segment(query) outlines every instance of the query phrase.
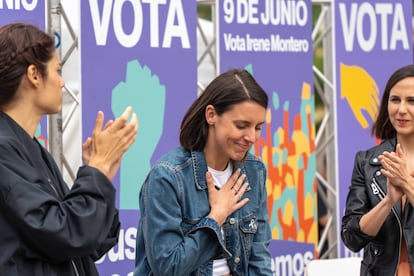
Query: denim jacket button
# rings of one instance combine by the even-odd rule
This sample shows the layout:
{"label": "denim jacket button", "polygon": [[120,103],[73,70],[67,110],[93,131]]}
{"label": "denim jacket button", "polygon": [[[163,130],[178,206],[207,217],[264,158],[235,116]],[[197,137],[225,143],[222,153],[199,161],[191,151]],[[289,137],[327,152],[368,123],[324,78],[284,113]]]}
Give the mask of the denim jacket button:
{"label": "denim jacket button", "polygon": [[235,225],[235,220],[236,222],[235,218],[230,218],[229,223],[233,225],[234,223]]}
{"label": "denim jacket button", "polygon": [[237,256],[234,260],[234,261],[236,264],[240,263],[240,258],[238,257]]}

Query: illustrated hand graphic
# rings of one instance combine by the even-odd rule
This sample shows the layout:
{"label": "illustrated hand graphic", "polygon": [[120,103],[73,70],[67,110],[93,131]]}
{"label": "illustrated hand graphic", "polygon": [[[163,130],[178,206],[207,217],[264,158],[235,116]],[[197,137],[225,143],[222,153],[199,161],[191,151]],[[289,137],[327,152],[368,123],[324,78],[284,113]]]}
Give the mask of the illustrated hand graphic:
{"label": "illustrated hand graphic", "polygon": [[366,111],[371,119],[373,121],[378,111],[379,103],[379,91],[375,80],[362,68],[358,66],[351,66],[340,63],[340,76],[341,82],[340,86],[341,92],[341,99],[346,98],[356,119],[363,128],[367,128],[369,124],[362,111]]}
{"label": "illustrated hand graphic", "polygon": [[160,84],[158,76],[154,75],[149,68],[145,66],[141,66],[138,60],[128,61],[125,82],[121,82],[112,90],[112,110],[116,118],[122,113],[126,106],[131,106],[136,113],[139,119],[139,133],[134,144],[130,148],[124,155],[120,169],[120,209],[139,210],[138,199],[139,191],[151,166],[150,161],[163,132],[164,115],[166,100],[166,90],[165,86]]}

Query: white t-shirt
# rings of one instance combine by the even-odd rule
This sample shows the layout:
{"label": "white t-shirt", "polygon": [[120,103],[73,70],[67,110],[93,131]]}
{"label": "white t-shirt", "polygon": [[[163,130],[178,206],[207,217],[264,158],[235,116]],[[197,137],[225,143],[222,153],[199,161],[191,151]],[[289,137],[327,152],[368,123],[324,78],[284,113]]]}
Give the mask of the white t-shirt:
{"label": "white t-shirt", "polygon": [[[221,188],[227,181],[230,177],[232,173],[233,167],[231,163],[228,163],[228,164],[227,168],[223,171],[218,171],[208,167],[208,171],[211,172],[215,186],[219,188]],[[212,275],[215,276],[219,276],[226,275],[230,273],[230,270],[227,264],[227,260],[224,258],[220,259],[218,259],[213,261],[213,271]],[[223,234],[224,234],[222,229],[221,229]]]}

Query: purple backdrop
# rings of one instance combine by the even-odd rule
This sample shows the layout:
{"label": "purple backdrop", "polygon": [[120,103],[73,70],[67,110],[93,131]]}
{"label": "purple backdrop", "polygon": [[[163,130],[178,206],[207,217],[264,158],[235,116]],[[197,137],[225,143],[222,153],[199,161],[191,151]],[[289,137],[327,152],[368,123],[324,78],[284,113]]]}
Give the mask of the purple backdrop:
{"label": "purple backdrop", "polygon": [[[335,48],[336,94],[336,119],[337,134],[336,138],[338,178],[337,183],[338,199],[338,231],[340,230],[340,225],[345,206],[346,197],[350,184],[355,155],[358,150],[365,150],[375,145],[375,141],[370,132],[374,117],[371,116],[378,110],[383,89],[388,78],[396,68],[412,62],[412,52],[411,1],[404,1],[400,0],[394,1],[336,1],[334,14]],[[338,232],[339,252],[339,256],[348,257],[356,255],[345,248]],[[352,133],[351,140],[349,134]]]}
{"label": "purple backdrop", "polygon": [[316,162],[314,116],[314,99],[312,85],[313,80],[312,73],[313,58],[312,49],[312,11],[310,1],[241,1],[217,0],[219,71],[223,72],[231,68],[247,68],[269,95],[269,105],[266,124],[261,133],[262,137],[251,151],[262,158],[267,168],[268,177],[266,183],[268,199],[269,222],[272,229],[272,242],[270,248],[273,258],[273,270],[276,275],[303,275],[307,263],[313,258],[318,238],[317,227],[316,188],[315,184]]}
{"label": "purple backdrop", "polygon": [[120,209],[122,228],[119,244],[113,249],[97,264],[102,275],[126,275],[134,270],[136,228],[139,220],[138,196],[140,188],[152,164],[162,155],[179,144],[178,137],[180,123],[185,111],[197,95],[196,1],[168,1],[164,4],[152,2],[147,4],[140,1],[93,0],[81,2],[81,46],[83,139],[90,135],[97,111],[103,110],[106,120],[120,115],[126,106],[132,106],[139,119],[138,139],[124,156],[120,171],[114,183],[118,190],[117,203]]}

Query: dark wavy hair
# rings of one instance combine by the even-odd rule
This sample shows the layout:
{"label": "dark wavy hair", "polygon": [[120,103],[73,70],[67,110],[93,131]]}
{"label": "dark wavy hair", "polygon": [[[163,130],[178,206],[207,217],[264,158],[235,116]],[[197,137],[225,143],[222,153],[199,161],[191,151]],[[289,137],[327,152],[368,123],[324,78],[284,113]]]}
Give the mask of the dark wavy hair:
{"label": "dark wavy hair", "polygon": [[194,102],[187,111],[183,118],[180,129],[180,145],[188,150],[203,150],[207,141],[208,131],[208,125],[205,118],[205,110],[208,105],[212,105],[219,116],[225,112],[231,109],[233,105],[247,101],[254,102],[262,106],[266,109],[268,104],[268,97],[266,93],[249,72],[243,69],[232,69],[219,75],[207,86],[205,90]]}
{"label": "dark wavy hair", "polygon": [[28,67],[33,64],[44,78],[47,76],[47,64],[52,58],[55,50],[54,43],[54,38],[33,25],[22,23],[14,23],[5,25],[0,28],[0,106],[8,103],[14,96],[23,76],[26,72]]}
{"label": "dark wavy hair", "polygon": [[373,125],[371,130],[371,134],[377,138],[382,140],[394,138],[396,135],[396,131],[389,120],[388,107],[390,92],[396,83],[405,78],[410,77],[414,77],[414,64],[412,64],[401,67],[394,72],[389,78],[384,89],[380,106],[377,118]]}

